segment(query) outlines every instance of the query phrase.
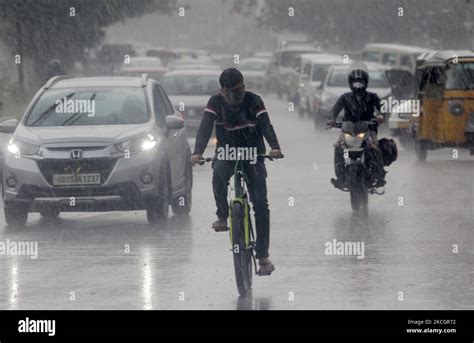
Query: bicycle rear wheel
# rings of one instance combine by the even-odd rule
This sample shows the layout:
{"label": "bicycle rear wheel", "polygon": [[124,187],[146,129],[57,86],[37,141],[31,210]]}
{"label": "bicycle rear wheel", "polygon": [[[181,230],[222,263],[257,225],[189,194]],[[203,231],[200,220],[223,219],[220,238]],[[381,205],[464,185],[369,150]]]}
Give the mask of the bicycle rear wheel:
{"label": "bicycle rear wheel", "polygon": [[[246,242],[245,240],[246,234],[249,241],[250,237],[250,220],[245,210],[245,205],[237,201],[233,201],[231,209],[231,226],[232,246],[235,272],[237,288],[240,295],[245,296],[250,292],[252,285],[252,262],[253,252],[252,248],[246,248]],[[246,220],[248,224],[247,232],[245,228]]]}

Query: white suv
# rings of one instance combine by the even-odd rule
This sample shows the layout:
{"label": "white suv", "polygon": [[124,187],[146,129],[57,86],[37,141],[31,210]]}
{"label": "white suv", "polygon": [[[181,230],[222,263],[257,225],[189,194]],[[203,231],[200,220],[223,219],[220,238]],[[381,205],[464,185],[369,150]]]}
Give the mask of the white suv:
{"label": "white suv", "polygon": [[3,154],[3,194],[5,217],[8,225],[24,225],[29,212],[39,212],[42,216],[56,217],[62,212],[146,210],[148,221],[153,224],[167,219],[170,203],[175,214],[189,213],[191,205],[192,171],[190,160],[190,149],[183,126],[184,122],[176,113],[170,101],[158,82],[144,74],[141,78],[125,77],[107,77],[71,78],[60,76],[52,78],[36,94],[19,123],[12,120],[0,126],[0,132],[15,132]]}

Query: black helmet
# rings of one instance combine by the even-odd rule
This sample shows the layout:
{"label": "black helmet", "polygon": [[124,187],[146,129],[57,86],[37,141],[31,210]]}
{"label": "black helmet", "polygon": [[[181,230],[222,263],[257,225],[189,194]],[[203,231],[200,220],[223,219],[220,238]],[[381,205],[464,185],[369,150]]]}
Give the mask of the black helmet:
{"label": "black helmet", "polygon": [[366,90],[368,86],[369,78],[368,70],[366,65],[362,62],[356,62],[351,65],[349,70],[348,81],[350,87],[352,91],[362,90]]}

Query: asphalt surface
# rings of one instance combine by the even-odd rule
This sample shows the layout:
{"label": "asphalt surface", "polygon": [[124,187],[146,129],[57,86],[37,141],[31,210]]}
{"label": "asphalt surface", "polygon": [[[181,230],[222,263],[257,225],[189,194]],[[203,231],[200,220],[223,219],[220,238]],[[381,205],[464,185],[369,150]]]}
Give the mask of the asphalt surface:
{"label": "asphalt surface", "polygon": [[[235,285],[229,239],[227,233],[216,233],[209,227],[215,219],[215,207],[212,193],[210,165],[195,167],[194,172],[193,209],[189,218],[171,217],[166,227],[152,228],[147,224],[145,212],[73,213],[63,214],[56,220],[45,220],[36,214],[31,214],[26,228],[8,228],[0,212],[0,240],[38,242],[37,259],[26,256],[0,256],[0,309],[474,309],[474,157],[459,149],[459,159],[453,159],[450,148],[429,153],[427,164],[418,164],[412,152],[400,151],[399,160],[388,168],[386,194],[369,196],[369,215],[355,215],[350,208],[349,195],[333,188],[329,181],[333,175],[332,144],[337,138],[338,131],[315,131],[310,119],[300,119],[296,112],[288,112],[286,103],[270,96],[264,98],[286,159],[267,163],[271,224],[271,257],[277,269],[270,277],[255,277],[252,295],[240,299]],[[363,258],[352,256],[328,255],[327,244],[336,242],[356,242],[364,244]]]}

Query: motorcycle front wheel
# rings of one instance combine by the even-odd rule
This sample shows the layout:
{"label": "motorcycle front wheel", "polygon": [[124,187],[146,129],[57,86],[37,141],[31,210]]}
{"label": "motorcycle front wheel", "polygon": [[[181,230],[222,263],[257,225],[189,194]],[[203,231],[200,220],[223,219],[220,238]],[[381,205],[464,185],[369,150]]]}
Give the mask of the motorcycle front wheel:
{"label": "motorcycle front wheel", "polygon": [[356,167],[352,167],[349,172],[350,194],[351,208],[352,206],[353,211],[357,211],[365,209],[368,207],[368,189],[365,183],[365,180],[362,173],[363,172],[360,168]]}

